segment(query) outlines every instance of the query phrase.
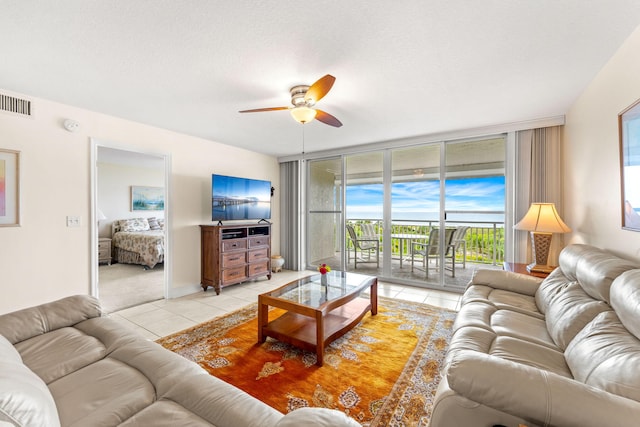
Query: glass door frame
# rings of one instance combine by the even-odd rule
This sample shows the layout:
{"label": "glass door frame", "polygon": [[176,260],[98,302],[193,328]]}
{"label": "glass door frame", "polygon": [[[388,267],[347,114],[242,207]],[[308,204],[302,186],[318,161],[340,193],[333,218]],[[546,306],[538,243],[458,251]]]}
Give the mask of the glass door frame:
{"label": "glass door frame", "polygon": [[[347,266],[347,242],[346,229],[347,219],[346,214],[348,201],[346,197],[347,169],[346,165],[348,156],[356,155],[371,151],[380,151],[383,156],[383,186],[384,190],[383,203],[383,231],[381,248],[382,252],[381,263],[382,272],[379,278],[386,281],[421,287],[439,289],[447,287],[445,269],[438,268],[438,284],[391,276],[391,267],[392,263],[391,252],[392,245],[391,238],[392,216],[391,191],[393,182],[392,155],[394,150],[424,145],[438,145],[440,150],[439,169],[439,199],[440,203],[438,223],[439,228],[446,227],[446,187],[447,169],[446,148],[448,144],[461,143],[501,136],[505,138],[505,154],[504,165],[505,187],[505,233],[508,237],[513,233],[509,231],[513,188],[512,177],[514,161],[513,148],[514,132],[497,132],[487,135],[474,137],[445,139],[430,141],[415,141],[413,144],[371,148],[324,156],[316,156],[303,163],[303,174],[305,181],[303,186],[305,193],[303,200],[305,204],[303,211],[305,215],[304,237],[305,241],[304,265],[308,268],[315,269],[309,262],[309,247],[308,240],[310,229],[309,217],[312,212],[308,208],[309,195],[310,169],[307,162],[323,160],[340,159],[341,165],[341,211],[319,211],[314,213],[331,213],[340,215],[340,221],[335,223],[338,230],[336,238],[339,242],[341,255],[339,269],[345,270]],[[510,251],[511,238],[505,238],[505,252]],[[445,233],[440,233],[440,248],[444,247]],[[443,265],[445,253],[441,253],[439,263]],[[449,285],[449,289],[456,289],[460,286]]]}
{"label": "glass door frame", "polygon": [[[311,218],[313,214],[328,214],[339,215],[340,219],[335,222],[337,232],[336,239],[339,244],[339,249],[341,253],[340,260],[340,264],[337,269],[344,271],[346,264],[346,258],[345,251],[346,247],[345,226],[346,221],[344,213],[345,205],[344,201],[345,191],[344,179],[345,179],[344,155],[335,155],[333,156],[322,157],[306,160],[302,160],[304,180],[303,187],[305,190],[303,211],[305,216],[304,221],[304,253],[303,264],[307,270],[315,270],[317,266],[311,264],[310,250]],[[310,200],[311,191],[308,190],[311,183],[311,172],[310,163],[315,162],[338,160],[339,159],[341,167],[341,185],[340,194],[341,200],[339,206],[341,210],[312,210]],[[336,265],[330,268],[336,269]]]}

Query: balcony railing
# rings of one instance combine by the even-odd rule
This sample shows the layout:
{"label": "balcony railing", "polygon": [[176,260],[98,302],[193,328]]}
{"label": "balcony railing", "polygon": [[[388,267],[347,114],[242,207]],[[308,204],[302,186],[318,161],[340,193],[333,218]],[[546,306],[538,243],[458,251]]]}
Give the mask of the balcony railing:
{"label": "balcony railing", "polygon": [[[505,236],[503,222],[482,221],[446,221],[446,227],[456,227],[464,225],[469,227],[463,239],[466,243],[466,261],[481,264],[501,265],[504,260],[504,250]],[[422,235],[426,241],[432,228],[440,226],[438,221],[400,220],[392,221],[391,235],[399,234]],[[372,224],[375,232],[382,242],[383,231],[382,220],[376,219],[351,219],[347,222],[353,225],[357,234],[362,235],[361,224],[366,223]],[[410,253],[411,240],[397,239],[392,239],[391,244],[392,257],[398,257],[402,254]],[[464,256],[462,251],[457,251],[456,256],[457,261],[461,262]],[[351,242],[348,238],[348,248],[353,247]]]}

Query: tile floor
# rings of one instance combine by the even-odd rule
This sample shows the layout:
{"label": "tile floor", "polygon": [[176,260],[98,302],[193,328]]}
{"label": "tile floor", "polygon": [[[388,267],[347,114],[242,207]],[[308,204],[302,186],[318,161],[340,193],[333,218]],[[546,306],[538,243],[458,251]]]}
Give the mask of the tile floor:
{"label": "tile floor", "polygon": [[[136,306],[109,314],[113,318],[125,325],[137,331],[148,339],[153,340],[160,338],[233,311],[252,303],[257,302],[257,295],[279,287],[291,281],[314,272],[283,271],[272,275],[271,281],[262,280],[229,287],[222,290],[221,295],[216,295],[212,288],[205,292],[199,292],[179,298],[157,301]],[[379,282],[378,287],[378,294],[382,296],[424,303],[445,308],[457,310],[460,303],[461,295],[457,293]]]}

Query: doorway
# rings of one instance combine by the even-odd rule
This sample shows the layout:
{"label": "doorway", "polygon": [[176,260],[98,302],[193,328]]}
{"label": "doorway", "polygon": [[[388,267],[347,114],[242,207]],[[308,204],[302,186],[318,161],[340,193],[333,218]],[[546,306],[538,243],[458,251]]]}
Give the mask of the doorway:
{"label": "doorway", "polygon": [[170,159],[168,154],[150,152],[109,142],[92,140],[92,158],[91,162],[92,180],[92,217],[94,226],[91,231],[92,248],[96,248],[91,257],[92,284],[91,294],[99,298],[104,311],[110,313],[133,306],[166,298],[169,287],[169,263],[168,190]]}

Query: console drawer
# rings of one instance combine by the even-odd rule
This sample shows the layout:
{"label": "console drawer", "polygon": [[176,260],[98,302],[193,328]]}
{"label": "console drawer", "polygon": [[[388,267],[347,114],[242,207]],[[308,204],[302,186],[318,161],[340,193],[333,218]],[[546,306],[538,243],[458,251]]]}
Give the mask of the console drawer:
{"label": "console drawer", "polygon": [[229,239],[231,240],[226,240],[222,242],[222,250],[223,252],[227,252],[237,250],[246,250],[247,246],[247,242],[246,239]]}
{"label": "console drawer", "polygon": [[269,263],[270,262],[267,261],[258,263],[250,264],[249,267],[249,276],[259,275],[263,273],[268,273],[269,271]]}
{"label": "console drawer", "polygon": [[227,269],[223,270],[222,275],[222,280],[223,284],[234,281],[240,281],[246,278],[246,270],[244,266],[243,267],[239,267]]}
{"label": "console drawer", "polygon": [[265,248],[264,249],[254,250],[248,252],[248,262],[253,262],[265,259],[268,259],[268,250],[269,249]]}
{"label": "console drawer", "polygon": [[256,236],[254,237],[250,237],[249,240],[249,248],[262,247],[268,247],[270,243],[270,239],[269,236]]}
{"label": "console drawer", "polygon": [[244,266],[246,262],[246,252],[231,252],[223,254],[222,259],[222,267],[227,268],[240,266]]}

